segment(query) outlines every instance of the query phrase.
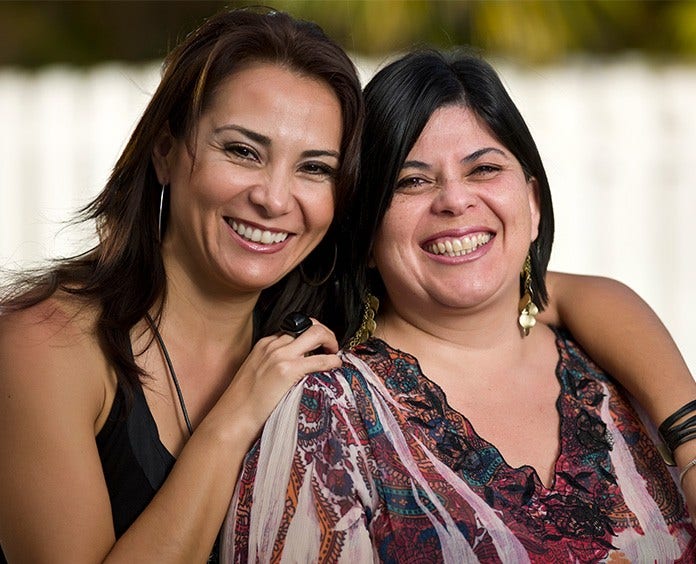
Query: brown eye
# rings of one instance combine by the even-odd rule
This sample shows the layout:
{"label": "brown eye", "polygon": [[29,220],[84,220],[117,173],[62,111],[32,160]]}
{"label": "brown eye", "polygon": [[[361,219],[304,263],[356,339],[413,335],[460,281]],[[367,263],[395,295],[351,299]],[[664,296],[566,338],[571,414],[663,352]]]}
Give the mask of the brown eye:
{"label": "brown eye", "polygon": [[496,173],[500,171],[501,167],[494,165],[478,165],[472,170],[471,175],[478,176],[488,176]]}
{"label": "brown eye", "polygon": [[258,157],[253,149],[245,145],[235,143],[225,145],[224,150],[228,153],[234,156],[242,159],[253,160],[258,160]]}
{"label": "brown eye", "polygon": [[335,169],[327,164],[319,162],[310,162],[302,165],[301,170],[306,173],[315,176],[335,176]]}
{"label": "brown eye", "polygon": [[420,177],[407,177],[398,181],[396,187],[397,190],[406,190],[418,188],[422,186],[426,183],[426,180]]}

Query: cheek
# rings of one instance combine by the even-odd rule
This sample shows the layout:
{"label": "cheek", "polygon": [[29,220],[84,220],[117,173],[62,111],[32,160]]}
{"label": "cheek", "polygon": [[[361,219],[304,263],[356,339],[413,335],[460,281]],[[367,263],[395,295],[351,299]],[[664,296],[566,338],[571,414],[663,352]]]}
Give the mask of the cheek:
{"label": "cheek", "polygon": [[392,272],[404,264],[401,259],[404,243],[406,239],[406,235],[403,231],[403,222],[398,221],[398,217],[387,212],[378,231],[377,231],[371,255],[372,256],[370,266],[375,267],[385,276],[389,278],[389,272]]}
{"label": "cheek", "polygon": [[388,211],[385,215],[380,226],[377,230],[373,246],[373,253],[376,263],[380,261],[382,257],[386,255],[388,251],[400,237],[398,231],[398,222],[394,221],[393,215]]}
{"label": "cheek", "polygon": [[191,209],[212,206],[221,201],[229,190],[229,186],[225,189],[226,184],[219,177],[204,170],[194,170],[192,174],[186,176],[184,182],[179,183],[177,194],[177,198],[182,205]]}
{"label": "cheek", "polygon": [[529,202],[526,192],[520,190],[501,193],[500,197],[491,203],[491,207],[494,211],[508,226],[524,232],[525,237],[533,226],[532,216]]}
{"label": "cheek", "polygon": [[309,199],[309,206],[306,207],[311,225],[311,228],[321,231],[323,236],[333,221],[335,209],[335,200],[333,190],[330,193],[318,195]]}
{"label": "cheek", "polygon": [[424,210],[425,204],[415,198],[407,198],[398,193],[394,197],[390,206],[387,210],[382,221],[380,228],[380,234],[386,243],[402,240],[406,237],[410,240],[416,228],[419,218],[427,215]]}
{"label": "cheek", "polygon": [[520,236],[526,240],[532,241],[536,238],[537,226],[538,223],[535,214],[535,209],[526,195],[520,198],[516,204],[516,212],[512,212],[512,216],[520,230]]}
{"label": "cheek", "polygon": [[246,192],[249,187],[254,185],[255,179],[244,171],[240,172],[235,170],[231,170],[229,166],[212,163],[199,173],[193,180],[195,183],[195,190],[203,201],[212,205],[218,205],[222,202],[226,202]]}
{"label": "cheek", "polygon": [[396,194],[383,218],[377,234],[373,253],[377,260],[377,253],[384,260],[393,262],[395,257],[401,257],[398,266],[402,265],[400,261],[412,262],[414,253],[418,251],[417,244],[418,234],[428,230],[428,226],[431,218],[428,212],[429,200],[413,196],[405,197],[400,194]]}

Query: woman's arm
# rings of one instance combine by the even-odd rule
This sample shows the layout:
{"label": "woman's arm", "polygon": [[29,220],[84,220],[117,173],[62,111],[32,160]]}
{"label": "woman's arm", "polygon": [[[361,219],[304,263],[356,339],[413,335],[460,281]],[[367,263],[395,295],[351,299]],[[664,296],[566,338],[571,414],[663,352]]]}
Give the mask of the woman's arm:
{"label": "woman's arm", "polygon": [[[609,278],[549,272],[547,279],[550,297],[549,306],[539,319],[547,323],[565,326],[600,365],[615,377],[643,406],[656,426],[688,402],[696,398],[696,383],[674,341],[656,314],[638,295],[625,285]],[[673,456],[681,469],[696,456],[696,439],[677,447]],[[684,489],[692,511],[696,508],[696,468],[684,477]]]}
{"label": "woman's arm", "polygon": [[625,285],[609,278],[553,273],[548,274],[550,301],[548,311],[544,313],[543,321],[566,326],[598,363],[618,379],[645,408],[656,426],[683,405],[696,397],[696,384],[683,358],[666,328],[654,312],[638,295]]}
{"label": "woman's arm", "polygon": [[267,415],[290,386],[307,371],[331,368],[341,364],[336,355],[303,355],[323,344],[334,350],[338,347],[327,328],[315,326],[297,339],[268,337],[260,341],[237,373],[233,382],[185,445],[164,485],[130,528],[119,539],[115,540],[109,497],[95,441],[96,423],[104,408],[106,384],[113,375],[90,329],[90,323],[74,312],[61,313],[59,308],[47,311],[45,305],[0,317],[0,502],[0,543],[9,562],[200,562],[206,560],[226,512],[245,453],[257,435]]}

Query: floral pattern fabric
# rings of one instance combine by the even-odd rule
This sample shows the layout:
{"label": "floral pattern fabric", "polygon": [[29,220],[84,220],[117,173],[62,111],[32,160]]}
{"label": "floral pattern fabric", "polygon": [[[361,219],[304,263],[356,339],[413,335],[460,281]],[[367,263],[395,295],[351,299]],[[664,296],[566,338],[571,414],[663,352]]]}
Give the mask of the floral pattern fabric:
{"label": "floral pattern fabric", "polygon": [[479,436],[465,417],[450,407],[441,389],[422,373],[415,358],[375,338],[345,354],[343,369],[312,375],[290,392],[270,417],[260,440],[248,455],[222,534],[222,559],[229,562],[397,562],[401,563],[524,562],[696,562],[696,542],[682,496],[636,413],[619,388],[565,334],[558,332],[556,341],[560,359],[556,371],[561,390],[557,405],[560,415],[560,451],[551,488],[544,486],[531,466],[509,467],[495,446]]}

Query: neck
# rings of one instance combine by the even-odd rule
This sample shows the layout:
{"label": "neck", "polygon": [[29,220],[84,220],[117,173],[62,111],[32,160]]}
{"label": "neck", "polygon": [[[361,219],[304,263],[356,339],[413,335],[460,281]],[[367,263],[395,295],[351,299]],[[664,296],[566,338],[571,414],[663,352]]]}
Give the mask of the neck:
{"label": "neck", "polygon": [[462,311],[451,309],[439,311],[431,307],[426,315],[402,311],[386,300],[378,315],[376,336],[383,339],[392,346],[414,355],[422,363],[428,359],[441,359],[445,362],[449,361],[460,366],[477,367],[486,371],[518,364],[525,353],[527,345],[531,342],[529,337],[523,339],[517,324],[517,311],[515,305],[506,303],[506,307],[488,307],[479,311]]}
{"label": "neck", "polygon": [[167,341],[167,345],[186,350],[196,351],[198,357],[208,360],[214,364],[228,364],[236,357],[243,359],[250,350],[253,332],[253,312],[260,292],[223,292],[204,289],[181,269],[167,268],[167,292],[160,322],[160,329]]}

